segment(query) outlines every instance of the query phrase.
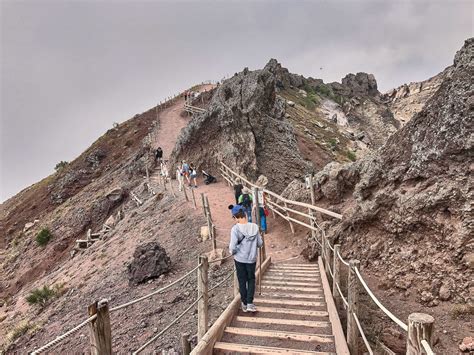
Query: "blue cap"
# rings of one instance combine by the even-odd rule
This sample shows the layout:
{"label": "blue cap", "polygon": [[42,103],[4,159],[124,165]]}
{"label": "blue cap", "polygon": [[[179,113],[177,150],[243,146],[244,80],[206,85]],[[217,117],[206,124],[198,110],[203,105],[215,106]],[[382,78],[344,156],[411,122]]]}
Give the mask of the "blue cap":
{"label": "blue cap", "polygon": [[241,211],[245,212],[245,208],[244,210],[243,206],[239,205],[234,205],[231,210],[232,215],[234,216]]}

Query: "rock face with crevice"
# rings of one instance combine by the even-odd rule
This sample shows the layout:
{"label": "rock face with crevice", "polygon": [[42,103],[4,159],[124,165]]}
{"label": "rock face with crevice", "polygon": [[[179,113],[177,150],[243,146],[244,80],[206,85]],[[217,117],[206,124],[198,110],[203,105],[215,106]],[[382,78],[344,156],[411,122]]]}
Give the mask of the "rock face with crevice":
{"label": "rock face with crevice", "polygon": [[268,176],[270,186],[277,191],[281,190],[293,179],[308,170],[309,166],[300,155],[296,142],[293,127],[285,117],[285,101],[276,96],[276,83],[278,79],[269,63],[263,70],[250,71],[246,69],[227,80],[217,88],[206,113],[194,118],[181,134],[172,155],[175,162],[186,159],[195,163],[202,169],[217,172],[220,166],[220,161],[226,162],[229,166],[253,180],[261,174]]}
{"label": "rock face with crevice", "polygon": [[[472,179],[473,143],[472,124],[474,120],[474,38],[470,38],[455,56],[453,68],[450,76],[446,76],[436,93],[419,112],[401,129],[389,138],[379,151],[362,160],[349,164],[330,163],[315,177],[317,202],[344,213],[344,220],[330,228],[330,234],[335,241],[342,241],[346,256],[361,258],[362,264],[378,274],[383,275],[388,288],[393,285],[403,291],[408,290],[414,299],[426,305],[433,306],[448,300],[458,303],[474,302],[474,268],[469,262],[474,256],[474,246],[472,238],[474,228]],[[294,182],[285,191],[286,196],[300,198],[308,194],[299,182]]]}

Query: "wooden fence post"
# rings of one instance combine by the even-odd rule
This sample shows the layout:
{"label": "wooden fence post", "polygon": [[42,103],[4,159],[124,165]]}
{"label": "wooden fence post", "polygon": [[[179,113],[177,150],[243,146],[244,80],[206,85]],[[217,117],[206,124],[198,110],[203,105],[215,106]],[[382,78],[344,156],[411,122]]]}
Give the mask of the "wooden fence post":
{"label": "wooden fence post", "polygon": [[89,323],[91,354],[96,355],[112,355],[112,342],[110,320],[108,301],[105,299],[91,304],[88,308],[89,317],[97,313],[97,318]]}
{"label": "wooden fence post", "polygon": [[328,277],[330,277],[330,274],[329,272],[331,265],[331,252],[329,239],[325,236],[324,235],[324,239],[326,251],[326,262],[325,266],[327,274],[329,275]]}
{"label": "wooden fence post", "polygon": [[187,202],[189,202],[189,200],[186,190],[186,185],[185,187],[183,183],[183,193]]}
{"label": "wooden fence post", "polygon": [[255,205],[256,206],[255,211],[256,211],[255,216],[256,223],[258,226],[260,232],[261,230],[260,215],[259,196],[259,189],[256,187],[254,187],[253,190],[253,194],[255,197],[255,198],[253,202]]}
{"label": "wooden fence post", "polygon": [[338,308],[340,304],[340,300],[341,300],[337,287],[338,284],[340,284],[340,261],[337,255],[340,250],[340,244],[335,244],[334,247],[333,266],[333,270],[332,291],[336,306],[336,308]]}
{"label": "wooden fence post", "polygon": [[426,354],[426,353],[421,343],[422,340],[426,340],[428,344],[432,347],[434,324],[434,318],[430,315],[422,313],[411,313],[408,318],[408,326],[406,354],[409,355],[415,355]]}
{"label": "wooden fence post", "polygon": [[234,297],[239,295],[240,294],[239,289],[239,285],[238,281],[237,274],[235,267],[235,264],[234,266],[234,270],[233,283]]}
{"label": "wooden fence post", "polygon": [[176,195],[173,187],[172,184],[171,178],[169,178],[169,181],[170,189],[174,197],[176,197]]}
{"label": "wooden fence post", "polygon": [[201,193],[202,206],[204,215],[207,219],[207,211],[205,205],[205,198],[204,193]]}
{"label": "wooden fence post", "polygon": [[347,341],[349,349],[351,355],[358,355],[358,330],[357,325],[353,316],[354,312],[358,317],[358,306],[359,292],[357,274],[356,276],[355,270],[356,266],[358,269],[360,262],[357,260],[350,260],[349,263],[348,288],[348,298],[347,321]]}
{"label": "wooden fence post", "polygon": [[209,234],[212,244],[213,251],[215,251],[217,247],[216,242],[215,234],[214,225],[212,221],[212,217],[209,202],[207,196],[205,196],[205,200],[207,213],[207,220],[208,224]]}
{"label": "wooden fence post", "polygon": [[189,334],[181,334],[181,343],[182,351],[183,355],[189,355],[191,351],[191,347],[190,343],[188,339]]}
{"label": "wooden fence post", "polygon": [[191,188],[192,196],[193,201],[194,209],[197,209],[197,205],[195,195],[194,189]]}
{"label": "wooden fence post", "polygon": [[202,297],[198,302],[198,342],[200,341],[207,331],[209,317],[208,316],[208,271],[209,265],[207,256],[199,256],[198,261],[201,265],[198,269],[197,275],[198,291],[198,297]]}

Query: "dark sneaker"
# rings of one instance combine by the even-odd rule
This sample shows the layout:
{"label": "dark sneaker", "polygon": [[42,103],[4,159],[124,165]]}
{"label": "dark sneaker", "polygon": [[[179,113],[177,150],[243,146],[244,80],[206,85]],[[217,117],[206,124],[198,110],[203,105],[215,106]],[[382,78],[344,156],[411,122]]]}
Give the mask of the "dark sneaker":
{"label": "dark sneaker", "polygon": [[241,307],[242,311],[246,313],[247,311],[247,305],[245,305],[245,304],[241,302]]}
{"label": "dark sneaker", "polygon": [[247,312],[256,312],[257,310],[255,305],[253,304],[251,304],[249,303],[246,308]]}

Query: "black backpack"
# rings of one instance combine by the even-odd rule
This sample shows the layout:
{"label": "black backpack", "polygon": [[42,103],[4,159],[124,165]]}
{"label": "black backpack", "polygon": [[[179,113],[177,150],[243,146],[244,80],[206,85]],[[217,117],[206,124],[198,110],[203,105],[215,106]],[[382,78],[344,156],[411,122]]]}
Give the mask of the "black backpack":
{"label": "black backpack", "polygon": [[249,194],[243,194],[242,197],[242,203],[241,205],[248,208],[249,206],[250,208],[250,206],[252,202],[251,202]]}

